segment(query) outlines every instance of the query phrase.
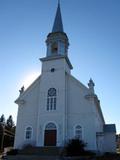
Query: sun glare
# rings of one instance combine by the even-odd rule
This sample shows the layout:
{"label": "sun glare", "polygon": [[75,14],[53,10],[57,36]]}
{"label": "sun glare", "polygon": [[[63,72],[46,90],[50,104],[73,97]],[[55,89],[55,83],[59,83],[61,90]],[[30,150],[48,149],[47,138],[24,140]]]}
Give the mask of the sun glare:
{"label": "sun glare", "polygon": [[40,74],[41,73],[35,72],[28,74],[23,81],[23,86],[24,84],[25,89],[29,87],[35,80]]}

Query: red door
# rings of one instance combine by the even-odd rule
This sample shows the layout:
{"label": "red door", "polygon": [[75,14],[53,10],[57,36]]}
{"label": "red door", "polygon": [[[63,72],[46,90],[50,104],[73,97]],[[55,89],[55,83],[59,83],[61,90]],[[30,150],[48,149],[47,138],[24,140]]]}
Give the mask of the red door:
{"label": "red door", "polygon": [[56,146],[56,130],[45,130],[44,141],[44,145],[47,146]]}

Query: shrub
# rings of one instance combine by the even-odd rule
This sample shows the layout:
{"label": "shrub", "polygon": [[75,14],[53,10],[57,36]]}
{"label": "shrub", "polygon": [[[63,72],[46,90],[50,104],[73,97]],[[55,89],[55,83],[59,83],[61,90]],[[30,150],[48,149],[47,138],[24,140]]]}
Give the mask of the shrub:
{"label": "shrub", "polygon": [[85,153],[85,149],[84,149],[86,145],[84,142],[78,139],[72,139],[70,140],[69,140],[65,147],[65,150],[66,156],[79,156],[84,154]]}
{"label": "shrub", "polygon": [[26,150],[26,149],[30,149],[35,147],[31,144],[24,144],[22,148]]}
{"label": "shrub", "polygon": [[97,153],[87,150],[85,151],[84,151],[82,155],[89,156],[95,156],[96,154]]}
{"label": "shrub", "polygon": [[17,155],[18,153],[18,149],[13,149],[9,151],[8,150],[7,155]]}

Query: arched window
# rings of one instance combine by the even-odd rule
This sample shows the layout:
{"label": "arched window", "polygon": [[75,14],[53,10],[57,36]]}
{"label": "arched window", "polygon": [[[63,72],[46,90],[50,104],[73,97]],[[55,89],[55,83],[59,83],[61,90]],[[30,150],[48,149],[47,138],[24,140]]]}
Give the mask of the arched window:
{"label": "arched window", "polygon": [[48,112],[50,110],[56,110],[56,89],[55,88],[51,88],[48,90],[47,101],[47,108]]}
{"label": "arched window", "polygon": [[27,127],[25,131],[25,139],[30,140],[32,138],[32,134],[33,130],[32,127]]}
{"label": "arched window", "polygon": [[75,128],[75,138],[82,140],[82,127],[79,125],[78,124]]}

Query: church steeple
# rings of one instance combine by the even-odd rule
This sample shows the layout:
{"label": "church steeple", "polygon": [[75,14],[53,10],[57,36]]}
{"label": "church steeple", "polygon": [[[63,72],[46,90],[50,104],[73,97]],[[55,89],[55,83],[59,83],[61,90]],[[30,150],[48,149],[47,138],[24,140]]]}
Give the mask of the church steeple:
{"label": "church steeple", "polygon": [[64,31],[63,26],[62,19],[60,6],[60,2],[58,0],[58,4],[56,13],[53,25],[52,32],[48,34],[46,41],[47,49],[46,57],[41,59],[42,61],[48,60],[46,61],[50,60],[61,59],[61,58],[66,60],[67,63],[70,69],[72,69],[72,66],[70,62],[68,57],[68,53],[69,41],[67,35]]}
{"label": "church steeple", "polygon": [[55,18],[53,26],[52,32],[48,34],[46,42],[47,46],[47,57],[54,56],[58,56],[62,55],[63,56],[67,56],[68,49],[69,43],[68,37],[67,36],[65,32],[64,34],[62,19],[60,7],[60,3],[58,0],[58,4]]}
{"label": "church steeple", "polygon": [[60,7],[60,3],[58,0],[58,5],[55,18],[53,26],[52,32],[64,32],[62,20],[61,11]]}

